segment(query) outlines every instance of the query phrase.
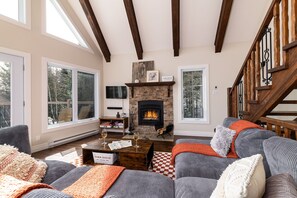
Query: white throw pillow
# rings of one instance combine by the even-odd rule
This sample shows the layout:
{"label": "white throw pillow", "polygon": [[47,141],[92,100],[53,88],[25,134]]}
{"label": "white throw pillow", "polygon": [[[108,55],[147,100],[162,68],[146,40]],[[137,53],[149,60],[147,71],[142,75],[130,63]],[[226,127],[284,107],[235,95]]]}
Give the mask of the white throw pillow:
{"label": "white throw pillow", "polygon": [[223,173],[218,181],[217,185],[210,198],[259,198],[263,196],[265,189],[265,172],[263,164],[263,158],[260,154],[256,154],[256,155],[238,160],[229,165]]}
{"label": "white throw pillow", "polygon": [[228,153],[229,152],[233,137],[237,131],[226,128],[220,125],[219,124],[216,128],[216,132],[211,140],[210,144],[213,150],[218,154],[223,157],[226,157]]}

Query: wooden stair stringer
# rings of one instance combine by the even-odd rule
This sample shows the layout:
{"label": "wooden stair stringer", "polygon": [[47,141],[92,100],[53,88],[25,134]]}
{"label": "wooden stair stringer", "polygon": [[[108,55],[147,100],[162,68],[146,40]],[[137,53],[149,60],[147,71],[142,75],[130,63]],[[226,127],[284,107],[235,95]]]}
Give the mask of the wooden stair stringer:
{"label": "wooden stair stringer", "polygon": [[284,99],[297,85],[297,46],[287,51],[288,60],[287,61],[288,68],[280,72],[272,73],[272,80],[273,78],[271,90],[266,90],[259,93],[259,99],[258,97],[259,104],[254,104],[250,106],[249,112],[253,112],[249,114],[251,115],[245,117],[245,119],[255,122],[260,119],[260,117],[266,116],[270,112],[280,103],[284,100]]}

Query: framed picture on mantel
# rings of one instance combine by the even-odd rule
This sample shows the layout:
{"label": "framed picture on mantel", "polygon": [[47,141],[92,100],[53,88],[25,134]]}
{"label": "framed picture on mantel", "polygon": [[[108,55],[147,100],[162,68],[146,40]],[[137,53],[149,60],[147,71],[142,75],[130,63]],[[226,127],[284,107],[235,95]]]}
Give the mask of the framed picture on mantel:
{"label": "framed picture on mantel", "polygon": [[132,83],[139,82],[147,82],[147,71],[154,70],[154,61],[143,61],[141,62],[133,62],[132,69]]}
{"label": "framed picture on mantel", "polygon": [[147,71],[147,82],[159,82],[159,71],[157,70],[153,70],[151,71]]}

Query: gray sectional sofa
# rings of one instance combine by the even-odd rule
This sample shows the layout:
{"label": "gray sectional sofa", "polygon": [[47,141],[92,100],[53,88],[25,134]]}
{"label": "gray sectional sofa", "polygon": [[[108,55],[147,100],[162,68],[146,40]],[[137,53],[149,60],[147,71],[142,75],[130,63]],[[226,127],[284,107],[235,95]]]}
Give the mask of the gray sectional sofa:
{"label": "gray sectional sofa", "polygon": [[[193,153],[183,153],[176,156],[175,161],[175,175],[177,179],[183,177],[201,177],[214,179],[218,179],[227,166],[233,162],[238,159],[228,158],[221,158],[209,156]],[[238,136],[235,142],[235,148],[237,155],[241,158],[247,157],[251,156],[255,154],[262,154],[266,174],[267,178],[271,175],[270,170],[265,157],[263,146],[263,141],[271,137],[276,136],[274,132],[268,130],[262,129],[253,128],[251,129],[247,129],[241,132]],[[184,139],[180,139],[176,141],[176,144],[185,143],[191,143],[210,144],[210,140]],[[229,117],[224,119],[223,126],[227,128],[234,122],[238,120],[237,118]]]}
{"label": "gray sectional sofa", "polygon": [[[217,180],[224,168],[235,160],[229,160],[225,158],[212,159],[214,157],[204,156],[197,154],[183,153],[176,156],[176,172],[178,177],[176,180],[172,180],[167,177],[151,172],[131,170],[125,170],[109,190],[104,197],[113,198],[135,197],[154,198],[174,198],[172,197],[180,198],[209,197],[217,184]],[[256,135],[254,131],[248,130],[243,133],[247,133],[237,137],[243,139],[236,143],[237,151],[240,152],[240,145],[253,146],[244,152],[246,156],[255,152],[260,152],[264,157],[266,154],[266,167],[267,171],[274,175],[288,172],[297,182],[297,142],[293,140],[278,137],[274,137],[274,133],[269,131],[262,131],[265,134],[266,140],[262,134]],[[48,183],[57,190],[43,189],[32,190],[22,197],[27,198],[45,197],[58,198],[68,198],[71,197],[59,191],[67,187],[77,180],[86,172],[91,168],[89,166],[75,168],[69,164],[61,162],[52,162],[46,161],[49,166],[43,181]],[[15,146],[30,154],[30,150],[27,127],[25,126],[17,126],[0,130],[0,144],[10,144]],[[236,119],[229,118],[224,120],[224,125],[226,126]],[[206,174],[198,168],[202,168],[208,164]],[[177,143],[185,141],[190,142],[195,140],[179,140]],[[206,161],[204,166],[200,166],[202,161]],[[191,171],[186,171],[186,165]],[[201,141],[201,143],[209,143],[206,141]],[[185,159],[186,163],[181,164]],[[193,165],[193,160],[197,163]],[[196,171],[199,172],[197,177]]]}

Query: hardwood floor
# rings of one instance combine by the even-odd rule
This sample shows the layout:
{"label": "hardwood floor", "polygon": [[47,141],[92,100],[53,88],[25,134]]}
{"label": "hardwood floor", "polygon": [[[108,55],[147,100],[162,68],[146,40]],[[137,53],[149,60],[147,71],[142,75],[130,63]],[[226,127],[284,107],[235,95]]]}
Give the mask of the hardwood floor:
{"label": "hardwood floor", "polygon": [[[81,152],[81,145],[95,140],[99,138],[99,134],[94,136],[88,137],[80,140],[69,143],[63,145],[37,152],[32,154],[32,156],[38,159],[45,159],[45,158],[59,154],[62,154],[62,156],[72,151],[76,151],[80,156]],[[171,152],[172,149],[175,143],[175,140],[180,139],[186,138],[203,139],[211,139],[208,137],[200,137],[180,136],[174,136],[174,142],[160,141],[154,141],[154,147],[155,151],[170,152]],[[112,133],[108,133],[108,137],[111,138],[121,138],[123,137],[122,133],[118,133],[110,132]]]}

